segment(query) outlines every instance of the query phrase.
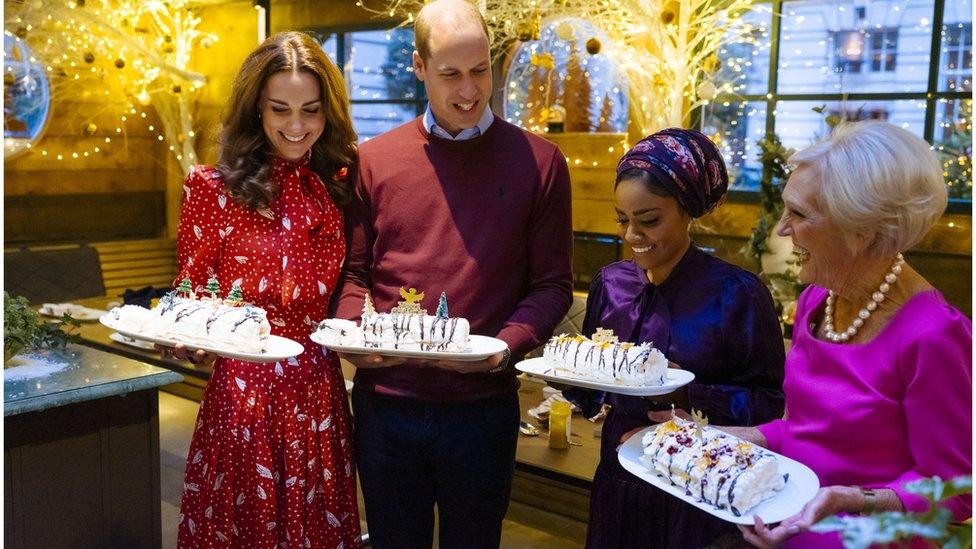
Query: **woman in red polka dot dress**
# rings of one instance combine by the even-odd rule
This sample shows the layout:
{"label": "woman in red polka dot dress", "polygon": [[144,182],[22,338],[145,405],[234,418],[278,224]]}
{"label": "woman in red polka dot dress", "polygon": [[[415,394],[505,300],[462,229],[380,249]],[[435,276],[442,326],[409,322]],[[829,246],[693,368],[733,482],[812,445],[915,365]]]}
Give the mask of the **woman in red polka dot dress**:
{"label": "woman in red polka dot dress", "polygon": [[195,166],[186,178],[178,235],[179,280],[189,278],[197,289],[215,275],[225,291],[239,283],[246,300],[267,310],[273,333],[303,343],[303,354],[271,365],[218,358],[201,405],[188,456],[178,534],[180,547],[357,547],[360,531],[348,409],[338,358],[309,339],[315,323],[326,316],[329,299],[337,281],[345,250],[341,206],[352,191],[345,177],[357,154],[343,77],[314,40],[301,33],[288,32],[269,38],[246,59],[233,85],[231,101],[221,129],[218,168]]}

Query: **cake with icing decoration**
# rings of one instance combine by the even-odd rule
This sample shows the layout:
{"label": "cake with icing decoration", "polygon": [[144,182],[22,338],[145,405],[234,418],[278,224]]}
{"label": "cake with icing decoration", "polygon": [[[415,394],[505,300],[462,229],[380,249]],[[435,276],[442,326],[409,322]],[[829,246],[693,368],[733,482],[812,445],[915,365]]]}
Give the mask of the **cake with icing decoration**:
{"label": "cake with icing decoration", "polygon": [[674,417],[643,436],[642,442],[644,449],[640,460],[651,472],[668,480],[671,484],[684,489],[687,495],[717,508],[727,510],[736,516],[740,516],[785,488],[788,476],[780,473],[777,457],[772,453],[741,439],[707,426],[707,418],[695,413],[693,420],[684,420]]}
{"label": "cake with icing decoration", "polygon": [[589,380],[601,383],[631,386],[651,386],[662,385],[666,378],[668,362],[662,353],[650,343],[635,344],[629,343],[620,343],[612,331],[599,328],[592,339],[581,335],[571,336],[564,334],[551,338],[544,347],[543,356],[545,363],[554,375],[571,377]]}
{"label": "cake with icing decoration", "polygon": [[243,297],[239,287],[235,286],[225,300],[219,298],[219,287],[215,279],[211,279],[206,287],[211,296],[199,298],[189,287],[189,281],[184,281],[177,290],[162,297],[157,305],[151,309],[130,305],[114,308],[108,314],[111,323],[130,331],[153,337],[178,341],[186,344],[233,350],[244,353],[259,354],[266,350],[271,329],[264,309],[243,302]]}
{"label": "cake with icing decoration", "polygon": [[445,352],[464,352],[469,346],[470,324],[466,318],[448,316],[446,295],[442,292],[436,315],[430,315],[418,304],[424,299],[424,293],[419,293],[413,288],[406,290],[401,288],[400,293],[404,299],[388,313],[377,313],[370,297],[366,294],[361,323],[340,319],[328,319],[320,323],[318,330],[327,341],[334,341],[337,345],[382,349]]}

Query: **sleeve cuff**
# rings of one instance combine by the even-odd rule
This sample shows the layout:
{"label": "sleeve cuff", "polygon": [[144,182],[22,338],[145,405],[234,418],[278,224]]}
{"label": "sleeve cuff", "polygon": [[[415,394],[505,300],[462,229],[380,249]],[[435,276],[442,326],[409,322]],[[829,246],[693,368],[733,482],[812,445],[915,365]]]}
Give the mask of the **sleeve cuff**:
{"label": "sleeve cuff", "polygon": [[897,479],[883,487],[893,490],[901,501],[906,511],[918,513],[923,513],[929,510],[929,502],[922,496],[910,492],[904,488],[904,484],[924,478],[914,471],[908,471]]}
{"label": "sleeve cuff", "polygon": [[757,428],[765,438],[767,442],[767,448],[775,452],[779,452],[783,438],[783,430],[785,426],[785,422],[781,419],[777,419],[763,425],[758,426]]}
{"label": "sleeve cuff", "polygon": [[496,337],[507,344],[513,359],[520,360],[534,347],[535,338],[528,331],[516,325],[508,325],[499,332]]}

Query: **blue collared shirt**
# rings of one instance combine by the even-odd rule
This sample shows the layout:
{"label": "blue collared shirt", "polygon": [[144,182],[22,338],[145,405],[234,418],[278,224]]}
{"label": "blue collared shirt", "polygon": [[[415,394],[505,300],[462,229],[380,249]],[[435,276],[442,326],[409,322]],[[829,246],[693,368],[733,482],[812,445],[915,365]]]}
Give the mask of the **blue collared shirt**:
{"label": "blue collared shirt", "polygon": [[424,126],[428,133],[445,139],[454,140],[465,140],[474,138],[484,134],[493,122],[494,116],[491,110],[490,106],[486,107],[478,123],[473,127],[463,129],[457,136],[453,136],[437,124],[433,114],[429,102],[424,115],[423,122]]}

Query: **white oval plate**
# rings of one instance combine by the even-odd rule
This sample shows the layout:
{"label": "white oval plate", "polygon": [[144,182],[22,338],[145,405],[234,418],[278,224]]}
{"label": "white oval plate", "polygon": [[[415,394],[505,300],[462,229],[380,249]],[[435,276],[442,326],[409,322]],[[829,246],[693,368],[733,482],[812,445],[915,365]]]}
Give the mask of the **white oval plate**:
{"label": "white oval plate", "polygon": [[384,356],[438,360],[444,360],[473,361],[482,360],[492,355],[503,351],[508,347],[504,341],[493,337],[476,335],[470,335],[468,348],[463,352],[442,352],[366,347],[339,345],[325,337],[323,332],[317,331],[311,335],[311,340],[333,351],[352,354],[376,354]]}
{"label": "white oval plate", "polygon": [[155,350],[154,344],[148,341],[132,338],[117,332],[114,332],[108,336],[111,340],[121,344],[151,351]]}
{"label": "white oval plate", "polygon": [[[73,318],[80,321],[91,322],[99,320],[107,311],[82,306],[74,304],[68,304],[66,312]],[[43,306],[37,309],[38,313],[44,316],[53,318],[60,319],[63,315]]]}
{"label": "white oval plate", "polygon": [[[642,430],[630,437],[618,450],[618,460],[623,468],[641,479],[690,504],[728,522],[751,525],[755,523],[752,515],[758,515],[766,525],[779,522],[800,512],[804,505],[815,496],[820,486],[817,476],[810,468],[803,464],[771,451],[778,459],[780,473],[789,475],[784,489],[740,516],[735,516],[731,511],[718,508],[687,495],[684,488],[672,484],[669,480],[650,471],[639,459],[643,452],[643,435],[659,427],[655,425]],[[715,429],[706,426],[706,431]]]}
{"label": "white oval plate", "polygon": [[303,345],[290,339],[273,335],[269,336],[266,352],[260,353],[245,353],[230,349],[199,345],[199,344],[149,336],[138,333],[116,325],[105,315],[99,320],[102,324],[114,330],[120,334],[131,338],[171,347],[177,344],[184,344],[189,351],[202,350],[221,356],[256,363],[272,363],[299,355],[304,351]]}
{"label": "white oval plate", "polygon": [[658,386],[632,386],[604,383],[583,378],[555,374],[553,370],[546,365],[544,358],[539,357],[522,361],[515,365],[517,369],[528,374],[551,382],[581,387],[630,396],[657,396],[671,393],[693,381],[695,377],[691,371],[673,368],[668,368],[665,383]]}

